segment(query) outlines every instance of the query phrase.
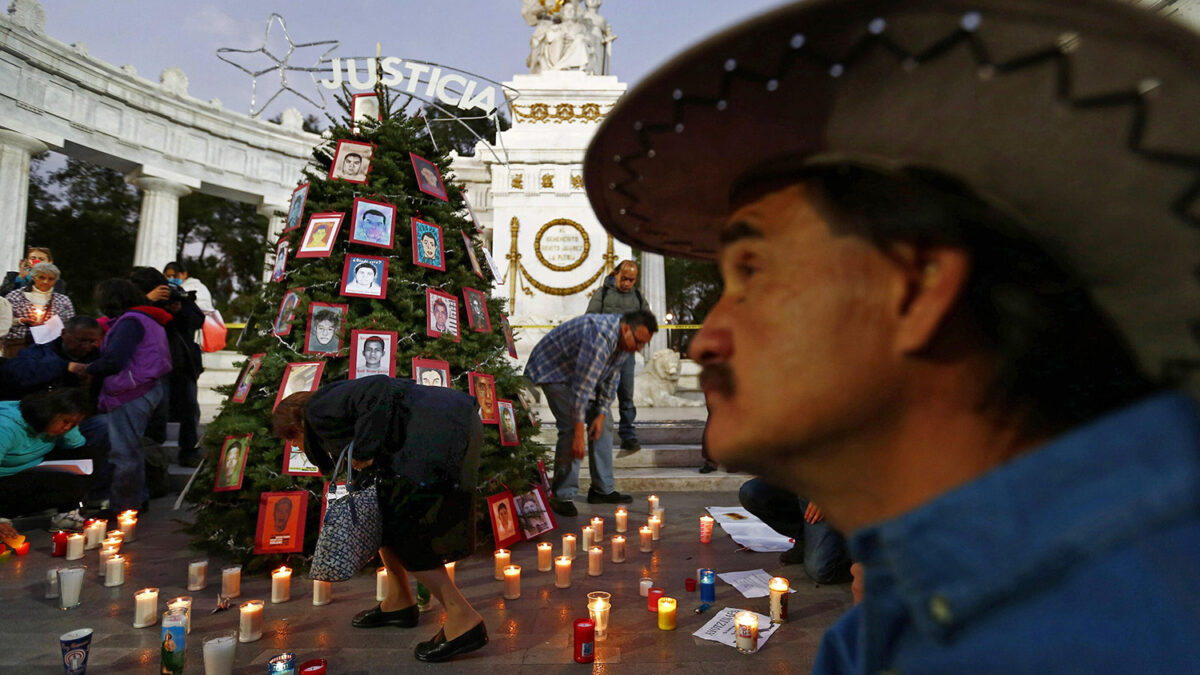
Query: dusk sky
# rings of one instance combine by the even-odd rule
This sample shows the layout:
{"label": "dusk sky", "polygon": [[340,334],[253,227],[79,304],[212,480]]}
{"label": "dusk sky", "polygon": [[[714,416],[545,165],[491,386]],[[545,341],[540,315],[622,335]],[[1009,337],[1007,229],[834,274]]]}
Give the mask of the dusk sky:
{"label": "dusk sky", "polygon": [[[276,11],[285,17],[288,32],[295,43],[334,39],[341,43],[331,56],[355,57],[374,56],[376,42],[382,43],[383,54],[444,64],[500,82],[527,71],[525,62],[533,29],[521,19],[521,0],[345,0],[327,3],[308,0],[182,2],[155,0],[43,0],[48,35],[67,44],[82,42],[92,56],[117,66],[134,65],[140,75],[156,83],[163,69],[179,65],[190,79],[189,94],[203,100],[219,98],[227,110],[250,111],[251,77],[216,58],[218,47],[253,49],[262,46],[269,15]],[[613,46],[612,73],[631,86],[667,59],[703,37],[782,2],[772,0],[604,0],[600,11],[618,37]],[[292,106],[309,113],[312,109],[294,95],[283,94],[263,113],[266,118]],[[266,76],[259,82],[260,101],[279,87]],[[310,66],[323,49],[311,48],[295,56]],[[311,92],[312,84],[297,73],[292,86]],[[287,45],[277,28],[273,33],[272,44]]]}

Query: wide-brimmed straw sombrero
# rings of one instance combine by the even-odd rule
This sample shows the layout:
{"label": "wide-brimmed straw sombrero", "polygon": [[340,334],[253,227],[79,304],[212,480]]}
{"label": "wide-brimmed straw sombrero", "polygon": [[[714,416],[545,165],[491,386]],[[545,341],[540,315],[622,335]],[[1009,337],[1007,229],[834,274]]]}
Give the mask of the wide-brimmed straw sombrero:
{"label": "wide-brimmed straw sombrero", "polygon": [[780,8],[714,36],[667,63],[624,97],[601,125],[587,153],[584,172],[587,192],[600,221],[617,237],[641,250],[709,260],[718,253],[717,232],[728,211],[731,185],[751,170],[780,161],[853,159],[890,167],[921,166],[944,171],[1033,224],[1031,234],[1064,254],[1135,347],[1148,372],[1181,378],[1200,364],[1200,36],[1175,20],[1114,0],[813,0]]}

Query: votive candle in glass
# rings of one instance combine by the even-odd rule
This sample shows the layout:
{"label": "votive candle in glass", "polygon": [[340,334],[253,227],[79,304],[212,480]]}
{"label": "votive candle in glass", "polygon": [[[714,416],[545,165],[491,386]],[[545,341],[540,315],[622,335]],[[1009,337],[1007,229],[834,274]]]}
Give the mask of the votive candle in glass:
{"label": "votive candle in glass", "polygon": [[45,590],[44,599],[57,599],[59,596],[59,591],[58,572],[60,568],[53,568],[47,571],[45,581]]}
{"label": "votive candle in glass", "polygon": [[593,542],[599,543],[604,541],[604,518],[597,516],[592,518],[590,522],[593,532]]}
{"label": "votive candle in glass", "polygon": [[699,520],[700,526],[700,543],[710,543],[711,541],[714,523],[714,519],[708,515],[702,515]]}
{"label": "votive candle in glass", "polygon": [[628,519],[628,510],[624,507],[618,507],[615,511],[614,515],[616,523],[615,528],[617,533],[624,533],[627,531]]}
{"label": "votive candle in glass", "polygon": [[312,604],[315,606],[322,606],[330,603],[331,599],[331,583],[327,581],[313,580],[313,597]]}
{"label": "votive candle in glass", "polygon": [[178,609],[185,611],[185,633],[190,635],[191,629],[191,620],[193,600],[193,596],[182,596],[169,600],[167,604],[168,610]]}
{"label": "votive candle in glass", "polygon": [[623,563],[625,560],[625,549],[626,543],[624,535],[614,535],[611,539],[611,559],[613,563]]}
{"label": "votive candle in glass", "polygon": [[647,609],[651,612],[658,612],[658,600],[665,595],[665,589],[655,586],[647,590]]}
{"label": "votive candle in glass", "polygon": [[639,528],[640,544],[640,552],[651,552],[653,549],[653,531],[649,525],[646,525]]}
{"label": "votive candle in glass", "polygon": [[222,586],[221,595],[229,598],[238,597],[242,594],[240,586],[241,578],[241,565],[235,565],[222,568]]}
{"label": "votive candle in glass", "polygon": [[658,516],[660,523],[660,527],[665,527],[665,510],[661,508],[658,508],[653,510],[650,514],[652,516]]}
{"label": "votive candle in glass", "polygon": [[572,559],[564,555],[560,556],[555,559],[555,586],[558,588],[569,588],[571,583]]}
{"label": "votive candle in glass", "polygon": [[576,539],[575,535],[571,533],[563,534],[562,541],[562,556],[566,556],[570,559],[574,559],[576,552]]}
{"label": "votive candle in glass", "polygon": [[754,612],[742,611],[735,614],[735,644],[738,652],[746,654],[754,653],[757,649],[758,637],[758,617]]}
{"label": "votive candle in glass", "polygon": [[290,601],[290,594],[292,570],[284,565],[272,572],[271,603],[281,603]]}
{"label": "votive candle in glass", "polygon": [[130,542],[135,541],[136,528],[138,520],[138,512],[135,510],[127,510],[122,512],[118,516],[118,526],[124,535],[125,541]]}
{"label": "votive candle in glass", "polygon": [[146,588],[138,591],[135,595],[135,616],[133,626],[135,628],[144,628],[156,624],[158,620],[158,602],[159,588]]}
{"label": "votive candle in glass", "polygon": [[218,634],[206,636],[203,640],[202,651],[206,675],[231,675],[234,666],[238,636],[237,631],[229,630]]}
{"label": "votive candle in glass", "polygon": [[376,601],[381,602],[387,598],[388,588],[388,575],[386,567],[380,566],[382,567],[377,568],[376,577]]}
{"label": "votive candle in glass", "polygon": [[647,523],[651,531],[653,541],[657,541],[660,539],[661,527],[661,518],[655,515],[654,516],[650,516]]}
{"label": "votive candle in glass", "polygon": [[264,604],[263,600],[251,600],[242,603],[239,607],[240,614],[238,640],[243,643],[256,641],[262,638]]}
{"label": "votive candle in glass", "polygon": [[123,556],[118,553],[110,557],[106,562],[106,569],[104,587],[114,587],[123,585],[125,578],[125,560]]}
{"label": "votive candle in glass", "polygon": [[769,583],[769,614],[772,625],[786,622],[788,618],[788,607],[789,583],[787,579],[782,577],[772,577]]}
{"label": "votive candle in glass", "polygon": [[654,511],[659,508],[659,496],[651,494],[647,497],[648,507],[648,513],[653,514]]}
{"label": "votive candle in glass", "polygon": [[552,545],[548,542],[542,542],[537,544],[538,565],[538,572],[544,572],[552,571],[553,563]]}
{"label": "votive candle in glass", "polygon": [[658,629],[665,631],[676,630],[677,601],[674,598],[662,597],[658,601],[657,607]]}
{"label": "votive candle in glass", "polygon": [[106,561],[119,552],[119,546],[103,545],[98,552],[99,560],[99,576],[104,577],[106,573]]}
{"label": "votive candle in glass", "polygon": [[595,625],[595,640],[601,640],[606,637],[611,607],[611,593],[600,591],[588,592],[588,609],[590,618]]}
{"label": "votive candle in glass", "polygon": [[68,534],[65,555],[65,559],[69,561],[74,560],[80,560],[84,555],[86,535],[78,533]]}
{"label": "votive candle in glass", "polygon": [[521,567],[517,565],[506,565],[503,570],[503,597],[507,600],[514,600],[520,598],[521,592]]}
{"label": "votive candle in glass", "polygon": [[641,578],[639,582],[639,594],[643,597],[648,597],[648,593],[649,589],[653,587],[654,583],[651,578]]}
{"label": "votive candle in glass", "polygon": [[107,528],[107,521],[103,519],[93,519],[86,523],[84,528],[85,542],[84,549],[89,550],[99,548]]}
{"label": "votive candle in glass", "polygon": [[114,540],[119,546],[124,540],[124,534],[118,529],[116,530],[110,530],[105,533],[104,540],[102,540],[102,545],[109,540]]}
{"label": "votive candle in glass", "polygon": [[79,606],[83,582],[86,571],[86,566],[81,565],[73,567],[58,569],[58,577],[60,608],[66,610]]}
{"label": "votive candle in glass", "polygon": [[587,551],[594,543],[594,530],[589,524],[581,528],[580,546],[583,551]]}
{"label": "votive candle in glass", "polygon": [[603,549],[598,546],[593,546],[588,549],[588,576],[599,576],[602,574],[603,560]]}
{"label": "votive candle in glass", "polygon": [[503,581],[505,579],[504,572],[504,568],[511,564],[511,550],[501,548],[494,551],[494,579]]}
{"label": "votive candle in glass", "polygon": [[700,598],[701,602],[710,603],[715,601],[715,571],[711,569],[706,568],[699,570],[699,576]]}
{"label": "votive candle in glass", "polygon": [[207,577],[208,559],[199,559],[189,562],[187,580],[187,590],[192,591],[196,591],[203,590],[207,584]]}

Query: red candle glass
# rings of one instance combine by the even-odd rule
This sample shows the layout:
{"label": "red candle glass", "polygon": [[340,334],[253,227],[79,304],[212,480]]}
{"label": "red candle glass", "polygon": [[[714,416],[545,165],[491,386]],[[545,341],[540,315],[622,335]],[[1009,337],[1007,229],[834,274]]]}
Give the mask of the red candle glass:
{"label": "red candle glass", "polygon": [[307,661],[300,665],[298,672],[301,675],[325,675],[327,671],[327,660],[318,658]]}
{"label": "red candle glass", "polygon": [[655,613],[658,613],[658,600],[666,594],[664,589],[660,587],[651,587],[648,592],[647,599],[648,597],[647,606],[648,610]]}
{"label": "red candle glass", "polygon": [[697,586],[697,582],[695,578],[689,578],[691,577],[685,579],[685,590],[688,592],[695,592]]}
{"label": "red candle glass", "polygon": [[66,552],[68,534],[64,531],[60,530],[52,536],[52,556],[57,557],[65,556]]}
{"label": "red candle glass", "polygon": [[30,543],[28,540],[18,545],[12,547],[18,556],[22,556],[27,555],[30,549]]}
{"label": "red candle glass", "polygon": [[593,663],[595,656],[594,650],[595,640],[595,625],[593,621],[589,619],[578,619],[574,621],[574,660],[579,663]]}

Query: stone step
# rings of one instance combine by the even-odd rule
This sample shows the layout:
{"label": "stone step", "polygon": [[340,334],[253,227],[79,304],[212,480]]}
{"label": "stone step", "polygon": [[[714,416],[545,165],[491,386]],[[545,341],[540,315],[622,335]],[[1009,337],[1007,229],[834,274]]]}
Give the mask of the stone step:
{"label": "stone step", "polygon": [[[653,445],[700,445],[706,422],[702,419],[688,419],[684,420],[669,420],[637,421],[635,425],[639,442],[644,446]],[[552,416],[548,410],[538,411],[539,418],[542,422],[534,441],[553,448],[557,435]],[[613,428],[614,445],[619,445],[616,423]]]}
{"label": "stone step", "polygon": [[[613,460],[614,470],[626,468],[679,467],[698,467],[704,464],[700,446],[691,444],[671,444],[669,445],[643,445],[642,449],[635,453],[622,457],[619,447],[614,448],[614,456]],[[589,463],[586,457],[581,462],[584,471]]]}
{"label": "stone step", "polygon": [[[701,475],[695,467],[655,467],[653,468],[638,468],[614,469],[615,489],[620,492],[682,492],[703,491],[736,493],[743,483],[752,477],[746,474],[727,473],[721,470]],[[590,484],[590,477],[585,469],[580,474],[580,499],[586,499],[586,494]]]}

